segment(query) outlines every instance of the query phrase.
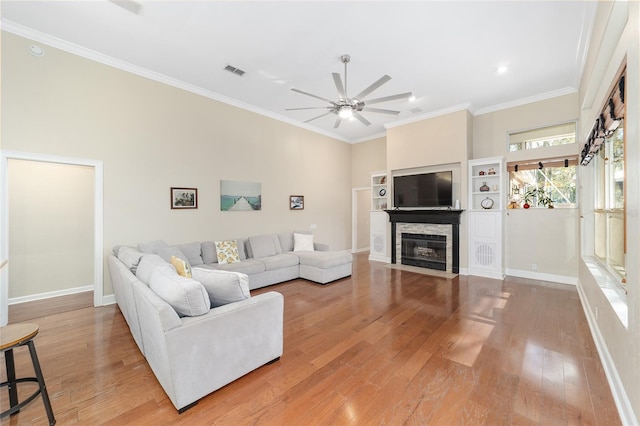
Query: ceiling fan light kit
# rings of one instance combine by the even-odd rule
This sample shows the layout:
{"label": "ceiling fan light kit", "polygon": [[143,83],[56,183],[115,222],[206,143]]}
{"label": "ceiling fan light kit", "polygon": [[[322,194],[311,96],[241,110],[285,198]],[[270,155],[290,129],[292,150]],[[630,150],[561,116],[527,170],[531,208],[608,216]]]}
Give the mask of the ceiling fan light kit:
{"label": "ceiling fan light kit", "polygon": [[292,91],[330,103],[328,106],[316,107],[287,108],[287,111],[297,110],[318,109],[326,109],[329,111],[305,121],[305,123],[315,120],[330,114],[338,115],[333,127],[337,129],[343,119],[354,118],[367,126],[371,124],[360,112],[369,112],[394,115],[398,115],[400,111],[376,108],[372,108],[366,105],[368,105],[402,99],[407,99],[412,97],[412,93],[408,92],[369,100],[365,101],[364,98],[391,79],[389,75],[384,75],[355,96],[350,98],[347,91],[347,65],[350,61],[350,55],[345,54],[340,57],[340,61],[344,64],[344,85],[340,73],[331,73],[338,93],[338,100],[334,101],[294,88],[291,89]]}

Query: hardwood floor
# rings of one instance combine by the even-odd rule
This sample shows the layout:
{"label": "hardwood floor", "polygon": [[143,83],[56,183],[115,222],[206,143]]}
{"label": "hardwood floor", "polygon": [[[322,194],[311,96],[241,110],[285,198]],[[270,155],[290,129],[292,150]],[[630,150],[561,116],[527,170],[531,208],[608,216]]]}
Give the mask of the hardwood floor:
{"label": "hardwood floor", "polygon": [[[279,291],[285,296],[284,354],[279,362],[262,367],[199,401],[197,405],[179,416],[169,401],[136,346],[117,307],[87,308],[37,319],[41,331],[35,341],[58,425],[77,424],[291,425],[376,424],[444,425],[549,424],[621,424],[575,288],[513,278],[502,281],[462,276],[450,279],[388,268],[383,264],[367,262],[367,252],[355,255],[353,277],[322,286],[299,279],[254,292]],[[39,425],[48,423],[40,398],[13,417],[1,420],[3,425]],[[17,375],[30,374],[28,352],[22,348],[15,351]],[[7,409],[6,390],[2,389],[0,409]],[[7,380],[2,369],[0,381]]]}
{"label": "hardwood floor", "polygon": [[15,304],[8,307],[8,322],[11,323],[25,322],[46,316],[75,310],[88,307],[93,307],[93,291],[88,291],[74,294]]}

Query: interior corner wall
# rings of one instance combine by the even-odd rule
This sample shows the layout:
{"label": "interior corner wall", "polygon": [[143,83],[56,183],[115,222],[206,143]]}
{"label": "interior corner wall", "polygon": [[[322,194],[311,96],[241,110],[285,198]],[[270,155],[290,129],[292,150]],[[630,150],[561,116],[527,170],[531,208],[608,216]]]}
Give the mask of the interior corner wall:
{"label": "interior corner wall", "polygon": [[[116,244],[134,245],[140,242],[163,239],[172,244],[215,239],[236,238],[266,233],[310,229],[314,223],[316,240],[327,243],[335,250],[348,250],[351,246],[351,146],[347,143],[139,76],[47,46],[45,56],[37,59],[28,53],[29,40],[3,31],[2,36],[2,126],[1,131],[2,149],[60,156],[101,160],[104,166],[104,253],[110,253]],[[262,185],[262,211],[220,212],[220,180],[259,181]],[[198,210],[171,210],[170,205],[170,187],[198,187]],[[291,211],[289,207],[289,195],[305,195],[305,209]],[[105,267],[104,295],[113,294],[112,286]]]}
{"label": "interior corner wall", "polygon": [[[578,284],[584,308],[611,384],[615,399],[620,409],[623,423],[636,425],[640,420],[640,243],[638,237],[640,233],[640,181],[640,2],[600,2],[583,77],[580,87],[580,114],[581,142],[585,140],[588,132],[606,101],[620,67],[625,60],[627,65],[625,134],[626,141],[625,160],[625,202],[627,251],[626,256],[628,327],[623,325],[599,285],[596,278],[581,258],[579,262]],[[582,254],[589,255],[592,248],[588,240],[593,232],[593,204],[581,204],[580,212],[583,217],[580,228]],[[588,194],[595,193],[593,180],[584,180],[582,192]]]}
{"label": "interior corner wall", "polygon": [[351,171],[352,169],[351,185],[353,188],[366,187],[370,187],[370,174],[373,172],[386,171],[386,137],[382,137],[351,145],[352,155],[352,160]]}

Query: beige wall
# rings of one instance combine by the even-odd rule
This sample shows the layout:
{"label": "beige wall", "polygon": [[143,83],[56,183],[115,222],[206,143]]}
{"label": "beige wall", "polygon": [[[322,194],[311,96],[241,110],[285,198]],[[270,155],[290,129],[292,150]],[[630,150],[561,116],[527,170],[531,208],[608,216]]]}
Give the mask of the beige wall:
{"label": "beige wall", "polygon": [[[640,417],[640,245],[638,237],[640,233],[640,190],[640,138],[640,2],[600,2],[595,29],[592,38],[586,67],[580,87],[580,116],[583,142],[607,97],[620,66],[626,58],[627,62],[625,132],[626,136],[625,169],[627,191],[625,196],[627,227],[627,255],[626,260],[628,292],[627,296],[628,316],[628,328],[622,324],[597,282],[596,278],[583,261],[579,260],[579,288],[584,297],[585,310],[590,318],[596,340],[605,350],[605,367],[613,368],[617,374],[613,383],[617,393],[624,392],[628,402],[625,420],[630,424],[638,424]],[[585,218],[581,220],[582,254],[587,255],[592,254],[593,212],[591,196],[593,189],[592,179],[583,179],[581,214]],[[591,178],[593,169],[587,165],[582,173]]]}
{"label": "beige wall", "polygon": [[[104,161],[104,249],[107,254],[115,245],[162,239],[172,244],[209,239],[244,237],[261,233],[309,229],[314,223],[316,239],[328,243],[333,249],[343,250],[351,248],[351,146],[346,143],[119,70],[49,47],[44,58],[36,58],[27,53],[28,40],[3,32],[2,43],[2,149],[98,160]],[[219,183],[220,179],[229,179],[262,182],[262,211],[250,212],[221,212],[219,206]],[[196,187],[199,191],[199,208],[195,210],[170,210],[169,188],[173,186]],[[305,195],[305,210],[289,211],[289,196],[293,194]],[[106,271],[105,294],[112,294],[112,287]]]}
{"label": "beige wall", "polygon": [[383,137],[351,145],[352,159],[351,174],[352,172],[352,187],[369,187],[371,174],[373,172],[386,171],[386,138]]}
{"label": "beige wall", "polygon": [[[557,209],[541,211],[531,209],[519,211],[507,212],[504,223],[505,270],[514,275],[525,276],[536,274],[551,274],[566,282],[576,281],[578,273],[577,257],[578,237],[577,227],[578,213],[577,209]],[[529,151],[507,152],[509,133],[578,120],[578,94],[574,93],[493,112],[475,116],[473,122],[473,158],[481,158],[495,156],[503,156],[507,162],[527,159],[572,156],[578,153],[582,145],[578,143],[569,145],[537,149]],[[539,221],[553,226],[536,226]],[[554,241],[553,249],[548,249],[549,241]]]}
{"label": "beige wall", "polygon": [[90,167],[18,160],[10,160],[8,164],[9,202],[9,248],[11,263],[9,271],[9,298],[14,298],[93,285],[94,217],[94,169]]}
{"label": "beige wall", "polygon": [[[526,152],[514,153],[507,153],[507,139],[509,133],[553,125],[578,119],[578,94],[574,93],[493,112],[477,115],[473,119],[473,159],[497,156],[507,156],[507,161],[523,159],[530,155]],[[546,152],[546,149],[535,150],[534,156],[542,158],[569,153],[575,154],[577,147],[573,146],[560,148],[561,153],[557,154],[558,149]]]}

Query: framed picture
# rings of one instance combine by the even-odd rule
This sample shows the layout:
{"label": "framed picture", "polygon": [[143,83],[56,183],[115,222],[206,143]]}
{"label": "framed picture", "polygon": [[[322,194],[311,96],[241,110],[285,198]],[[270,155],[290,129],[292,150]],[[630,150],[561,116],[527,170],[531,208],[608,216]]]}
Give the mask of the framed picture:
{"label": "framed picture", "polygon": [[226,180],[220,180],[220,201],[221,211],[252,211],[261,210],[261,183],[257,182],[250,182]]}
{"label": "framed picture", "polygon": [[171,187],[171,209],[197,209],[197,188],[183,188]]}
{"label": "framed picture", "polygon": [[304,208],[304,196],[298,195],[291,195],[290,198],[290,210],[303,210]]}

